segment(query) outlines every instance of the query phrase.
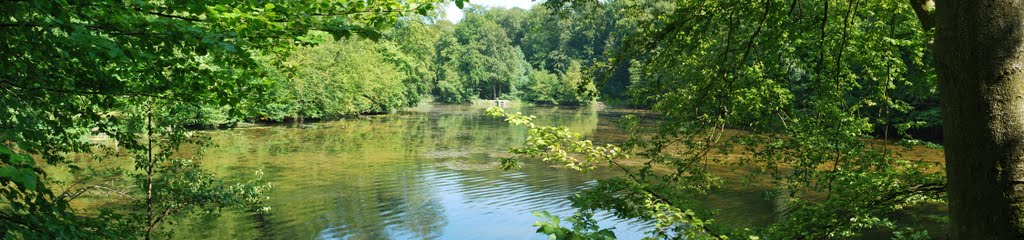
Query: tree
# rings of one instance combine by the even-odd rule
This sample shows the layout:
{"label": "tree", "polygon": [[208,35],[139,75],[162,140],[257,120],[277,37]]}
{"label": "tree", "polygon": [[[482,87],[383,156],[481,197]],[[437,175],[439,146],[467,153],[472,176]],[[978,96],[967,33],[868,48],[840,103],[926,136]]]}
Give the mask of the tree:
{"label": "tree", "polygon": [[943,130],[949,193],[949,207],[953,239],[1018,239],[1024,237],[1024,111],[1024,74],[1020,73],[1024,60],[1020,50],[1024,47],[1024,5],[1013,1],[952,1],[937,1],[935,8],[935,50],[942,106]]}
{"label": "tree", "polygon": [[561,85],[558,76],[543,69],[532,69],[527,82],[522,85],[523,90],[523,99],[533,102],[553,104],[559,104],[559,101],[562,96],[560,91]]}
{"label": "tree", "polygon": [[530,66],[525,62],[522,51],[517,47],[512,45],[505,29],[493,20],[486,17],[484,8],[474,6],[467,8],[465,18],[457,24],[452,35],[442,38],[438,45],[440,58],[437,88],[436,92],[440,100],[446,102],[466,102],[475,98],[484,99],[500,99],[515,95],[518,90],[513,88],[513,82],[525,77]]}
{"label": "tree", "polygon": [[[603,64],[610,58],[614,58],[615,50],[619,48],[621,36],[633,29],[629,23],[633,18],[617,13],[624,6],[623,1],[609,1],[604,4],[590,3],[581,3],[566,9],[548,7],[549,5],[536,5],[529,12],[524,24],[529,34],[522,38],[521,46],[527,59],[534,67],[546,69],[556,72],[567,72],[573,62],[579,63],[582,70],[604,68]],[[629,78],[621,74],[593,74],[592,79],[603,84],[604,95],[617,96],[626,90],[623,84]]]}
{"label": "tree", "polygon": [[391,42],[382,40],[378,42],[356,38],[345,39],[334,41],[330,36],[313,32],[312,37],[326,38],[323,43],[316,46],[298,48],[292,51],[284,62],[285,68],[282,74],[290,77],[279,82],[280,92],[285,96],[279,96],[286,105],[292,108],[291,114],[304,118],[326,118],[363,113],[389,113],[401,108],[419,103],[419,94],[416,89],[422,88],[419,83],[410,79],[415,72],[409,65],[415,63]]}
{"label": "tree", "polygon": [[[621,1],[620,13],[635,22],[636,29],[622,40],[623,47],[607,66],[629,66],[633,101],[651,106],[655,114],[628,115],[621,123],[636,135],[617,146],[597,146],[562,128],[532,125],[529,117],[492,110],[491,114],[505,117],[510,123],[527,125],[530,136],[524,146],[511,151],[520,155],[561,163],[570,168],[583,169],[606,166],[623,170],[625,177],[598,181],[597,187],[580,192],[573,199],[575,205],[587,210],[610,210],[620,217],[634,217],[657,222],[650,235],[662,238],[728,238],[756,236],[774,239],[852,238],[870,230],[884,229],[900,234],[928,235],[915,226],[898,223],[889,217],[905,209],[945,200],[945,176],[935,163],[894,155],[889,144],[873,144],[864,137],[880,136],[882,130],[909,123],[892,121],[892,113],[910,113],[918,97],[893,93],[898,89],[934,89],[934,68],[929,60],[931,32],[921,28],[916,12],[905,1],[720,1]],[[729,184],[739,185],[761,183],[770,189],[765,194],[781,201],[780,215],[765,227],[729,226],[712,221],[715,210],[702,209],[691,200]],[[546,6],[558,10],[574,8],[599,1],[546,1]],[[726,181],[714,165],[747,173],[741,181]],[[640,164],[627,164],[623,152],[644,159]],[[504,166],[514,167],[517,160],[509,158]]]}
{"label": "tree", "polygon": [[[709,11],[728,14],[727,19],[718,19],[719,23],[727,22],[728,35],[723,40],[743,46],[744,40],[732,41],[733,36],[744,36],[742,27],[732,22],[754,23],[755,29],[743,52],[762,48],[766,41],[757,41],[759,36],[771,36],[772,27],[763,28],[759,25],[776,22],[775,13],[784,11],[791,16],[804,16],[820,20],[820,38],[795,36],[794,46],[821,52],[785,60],[782,64],[798,64],[801,59],[809,59],[819,62],[792,73],[799,75],[831,75],[873,68],[871,63],[850,61],[865,55],[870,62],[880,60],[879,55],[844,51],[862,45],[865,41],[847,41],[860,34],[868,33],[874,28],[870,24],[855,28],[858,17],[870,16],[883,17],[862,11],[880,6],[899,6],[890,19],[914,19],[914,31],[906,23],[890,26],[892,33],[910,30],[920,36],[901,43],[891,33],[887,37],[891,44],[902,49],[895,57],[905,59],[909,53],[920,61],[927,51],[931,38],[921,32],[935,30],[934,47],[943,130],[952,238],[959,239],[997,238],[1020,239],[1024,233],[1024,196],[1021,192],[1022,168],[1024,121],[1020,111],[1024,104],[1021,98],[1022,79],[1019,69],[1023,35],[1024,7],[1011,1],[938,1],[937,6],[931,0],[913,0],[904,2],[883,2],[879,5],[850,1],[847,7],[827,1],[818,7],[803,5],[795,1],[787,8],[782,8],[785,2],[766,1],[758,6],[765,14],[741,11],[748,8],[722,1],[696,8],[698,13],[720,6],[726,11]],[[695,16],[681,21],[669,20],[660,25],[658,21],[640,22],[656,29],[640,39],[639,47],[661,51],[678,51],[688,44],[672,42],[674,33],[696,25],[678,23],[708,21],[713,16]],[[905,111],[913,105],[891,100],[903,99],[909,103],[914,96],[885,95],[882,111],[896,110]],[[825,88],[842,89],[844,77],[837,77],[835,82],[821,82],[808,86],[789,87],[789,93]],[[813,214],[794,219],[807,222],[790,231],[806,231],[815,227]],[[655,78],[654,86],[661,86],[664,70],[638,79]],[[551,6],[562,7],[566,3],[588,3],[593,1],[547,1]],[[831,72],[822,63],[835,60],[837,70]],[[833,100],[854,99],[865,100],[864,95],[842,96]],[[892,124],[887,117],[868,121],[876,124]],[[842,44],[837,52],[828,49],[837,39]],[[841,24],[841,35],[832,35],[835,23]],[[926,75],[903,73],[896,77],[913,78]],[[764,59],[741,52],[740,59]],[[831,133],[809,131],[810,136],[827,136]],[[881,54],[882,64],[891,60],[893,55]],[[659,90],[652,91],[641,89],[644,94],[657,95]],[[911,95],[928,97],[925,90]],[[844,66],[856,66],[856,69],[838,70]],[[800,40],[820,46],[800,45]],[[736,68],[736,65],[725,64],[722,69]],[[744,20],[744,16],[755,16],[755,21]],[[719,56],[729,60],[730,53],[726,52]],[[868,87],[863,93],[880,92]],[[904,64],[909,67],[901,72],[914,70],[911,64]],[[910,18],[906,9],[912,9],[914,17]],[[928,81],[920,81],[916,84],[928,86]],[[864,82],[857,80],[855,86],[864,86]],[[907,122],[895,125],[909,126],[915,124]],[[890,87],[882,87],[881,92],[885,94]],[[849,112],[849,109],[838,108],[838,112]],[[929,188],[933,191],[941,193],[943,189]],[[740,111],[721,109],[736,114]],[[807,180],[824,179],[812,176]],[[664,99],[652,99],[656,104]],[[677,45],[665,46],[666,41]],[[673,103],[692,103],[685,100]],[[838,14],[840,21],[832,21]],[[799,17],[788,21],[802,21]],[[924,63],[925,70],[932,67]],[[882,36],[876,33],[865,36]]]}
{"label": "tree", "polygon": [[490,8],[485,13],[486,17],[493,20],[504,29],[512,44],[516,46],[521,46],[523,37],[526,35],[528,29],[527,22],[527,18],[532,11],[530,11],[519,8],[503,9],[505,8]]}
{"label": "tree", "polygon": [[[190,133],[184,126],[194,120],[187,113],[206,106],[258,105],[263,92],[272,84],[253,55],[285,53],[293,46],[311,43],[302,37],[310,30],[323,30],[337,37],[360,35],[374,40],[381,36],[379,29],[385,28],[409,13],[426,14],[438,1],[374,1],[347,2],[268,1],[8,1],[0,4],[0,55],[0,113],[0,195],[4,200],[0,212],[0,235],[16,238],[150,238],[156,226],[168,218],[202,209],[238,207],[259,211],[260,184],[228,184],[197,166],[198,154],[177,153],[181,144],[205,142],[201,136]],[[67,154],[94,153],[100,158],[116,156],[92,150],[99,145],[79,140],[91,134],[104,134],[116,139],[135,162],[128,180],[136,187],[128,192],[137,197],[129,211],[80,214],[69,207],[69,201],[82,194],[103,187],[84,181],[88,176]],[[29,156],[40,156],[48,165],[67,165],[79,179],[68,185],[51,184],[41,166]]]}
{"label": "tree", "polygon": [[415,18],[401,21],[397,27],[386,35],[387,39],[399,46],[405,58],[398,62],[399,58],[392,58],[397,65],[410,76],[406,80],[407,86],[410,86],[408,95],[416,95],[417,104],[421,97],[428,95],[433,90],[438,68],[436,47],[444,31],[452,27],[450,22],[444,21],[437,21],[430,23],[425,18]]}
{"label": "tree", "polygon": [[[438,67],[435,93],[442,102],[464,102],[474,98],[489,99],[520,99],[533,102],[555,104],[584,105],[596,99],[598,92],[594,77],[582,76],[601,59],[606,59],[602,53],[616,44],[611,38],[616,18],[610,8],[604,8],[592,3],[586,8],[559,18],[550,15],[554,12],[540,5],[528,10],[519,9],[487,8],[474,6],[467,10],[466,18],[451,32],[444,35],[437,45],[438,52]],[[559,75],[554,78],[548,78],[547,71]]]}
{"label": "tree", "polygon": [[591,78],[583,76],[582,67],[580,63],[576,61],[571,61],[569,66],[561,77],[562,79],[561,84],[562,92],[560,95],[564,98],[563,102],[580,105],[584,105],[596,99],[597,89]]}

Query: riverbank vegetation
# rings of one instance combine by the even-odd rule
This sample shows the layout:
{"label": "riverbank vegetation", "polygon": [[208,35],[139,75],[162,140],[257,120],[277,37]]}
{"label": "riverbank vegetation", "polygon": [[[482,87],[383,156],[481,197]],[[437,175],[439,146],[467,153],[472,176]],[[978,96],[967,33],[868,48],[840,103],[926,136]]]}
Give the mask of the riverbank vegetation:
{"label": "riverbank vegetation", "polygon": [[[465,18],[456,24],[441,19],[434,13],[423,16],[398,19],[394,25],[369,38],[356,36],[334,41],[326,32],[314,31],[301,37],[310,44],[296,47],[280,55],[260,57],[262,69],[267,71],[267,90],[262,96],[269,104],[247,105],[240,109],[226,109],[222,106],[206,106],[195,113],[197,125],[215,126],[241,121],[277,121],[330,118],[363,114],[391,113],[418,104],[425,99],[446,103],[466,103],[476,100],[509,100],[540,104],[583,106],[604,98],[624,100],[629,80],[627,71],[608,77],[590,74],[607,60],[606,52],[617,47],[614,13],[610,9],[594,8],[590,12],[570,15],[560,18],[541,5],[529,10],[492,8],[470,5],[465,8]],[[239,111],[230,119],[225,117],[230,110]]]}

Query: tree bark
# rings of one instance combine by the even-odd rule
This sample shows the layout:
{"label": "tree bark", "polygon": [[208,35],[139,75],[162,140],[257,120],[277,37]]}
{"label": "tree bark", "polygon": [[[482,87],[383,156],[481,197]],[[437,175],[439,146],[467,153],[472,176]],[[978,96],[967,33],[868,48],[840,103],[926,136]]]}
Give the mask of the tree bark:
{"label": "tree bark", "polygon": [[1024,239],[1024,145],[1024,75],[1021,71],[1024,66],[1024,30],[1024,4],[1017,0],[937,0],[935,51],[943,121],[951,230],[952,239]]}

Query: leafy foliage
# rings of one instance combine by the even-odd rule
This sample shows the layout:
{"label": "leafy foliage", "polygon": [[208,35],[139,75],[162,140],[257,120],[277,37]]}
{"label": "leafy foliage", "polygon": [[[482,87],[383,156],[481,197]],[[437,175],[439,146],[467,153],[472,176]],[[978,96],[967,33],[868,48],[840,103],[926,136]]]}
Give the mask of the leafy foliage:
{"label": "leafy foliage", "polygon": [[[510,152],[521,155],[533,157],[540,159],[564,164],[567,168],[583,171],[594,169],[598,163],[606,163],[616,158],[627,157],[621,149],[613,145],[597,146],[590,140],[579,140],[580,134],[571,131],[565,127],[538,126],[531,121],[536,117],[530,116],[525,116],[520,113],[506,114],[502,108],[492,107],[486,110],[488,115],[495,117],[505,117],[510,124],[527,126],[529,135],[524,147],[514,148]],[[513,158],[502,159],[502,168],[506,170],[517,168],[519,162]],[[577,153],[583,157],[581,158],[571,155]]]}
{"label": "leafy foliage", "polygon": [[[730,1],[689,1],[621,2],[623,17],[636,19],[636,32],[622,40],[625,47],[609,66],[629,66],[632,81],[630,91],[637,103],[651,106],[654,113],[625,118],[622,124],[635,134],[620,147],[644,161],[636,167],[623,166],[621,157],[606,158],[611,166],[619,168],[628,175],[621,179],[605,180],[573,199],[578,208],[610,210],[623,217],[660,218],[657,212],[644,207],[652,198],[671,209],[694,209],[693,214],[682,214],[690,211],[669,211],[671,217],[657,226],[681,230],[676,232],[653,231],[658,238],[695,234],[716,238],[755,236],[776,239],[819,238],[850,238],[872,229],[904,230],[909,227],[888,219],[894,213],[923,203],[944,201],[945,177],[938,163],[903,158],[893,153],[888,144],[874,144],[864,137],[881,136],[891,128],[906,130],[909,123],[899,123],[895,114],[911,114],[911,102],[932,98],[921,92],[918,98],[893,93],[902,88],[934,89],[934,73],[926,59],[930,34],[920,28],[912,10],[904,2],[890,1],[803,2],[770,0],[758,2]],[[713,211],[703,211],[689,200],[727,184],[711,166],[723,166],[746,174],[746,181],[767,183],[767,196],[785,200],[780,216],[768,226],[745,230],[698,220],[714,218]],[[569,133],[557,135],[531,131],[536,137],[546,137],[553,146],[534,147],[530,139],[525,146],[545,153],[529,153],[526,157],[544,156],[548,161],[574,163],[573,155],[589,155],[595,147],[562,153],[557,143],[574,140]]]}
{"label": "leafy foliage", "polygon": [[[466,17],[454,27],[451,33],[443,36],[438,45],[439,59],[435,94],[441,102],[465,102],[474,99],[518,99],[537,103],[571,105],[586,105],[595,100],[598,94],[597,87],[592,78],[586,76],[583,62],[591,63],[600,53],[590,49],[588,53],[571,56],[560,55],[555,56],[560,50],[545,48],[550,43],[560,47],[579,46],[585,42],[559,42],[550,38],[538,39],[538,37],[559,34],[589,41],[602,41],[593,37],[591,32],[577,33],[566,29],[549,27],[548,11],[541,7],[530,10],[517,9],[483,8],[474,6],[466,10]],[[559,62],[547,62],[550,58],[557,58]]]}
{"label": "leafy foliage", "polygon": [[472,7],[465,10],[465,18],[456,26],[452,35],[443,37],[439,43],[440,57],[437,88],[438,99],[444,102],[464,102],[477,98],[484,98],[493,99],[504,98],[517,92],[512,83],[526,77],[529,66],[525,61],[522,52],[517,48],[511,45],[511,41],[502,27],[481,13],[482,9]]}
{"label": "leafy foliage", "polygon": [[[0,56],[0,113],[0,162],[3,206],[0,210],[1,236],[19,238],[68,238],[72,239],[148,237],[164,216],[225,207],[257,208],[263,187],[260,183],[234,185],[226,183],[198,167],[198,155],[178,154],[181,144],[205,145],[201,138],[183,127],[195,123],[196,113],[203,109],[227,109],[227,119],[242,115],[243,110],[266,103],[260,96],[273,86],[256,55],[279,56],[297,45],[314,44],[305,37],[309,30],[321,30],[337,38],[357,35],[372,39],[380,39],[382,30],[409,13],[428,13],[437,1],[262,1],[5,1],[0,12]],[[98,189],[78,163],[67,157],[72,154],[93,154],[102,159],[104,154],[93,150],[106,147],[81,139],[95,135],[108,135],[135,160],[135,170],[127,170],[139,189],[129,192],[129,196],[144,196],[133,201],[131,210],[116,212],[103,210],[100,214],[79,214],[69,207],[69,201],[86,192]],[[68,166],[77,176],[62,194],[56,194],[40,164]],[[40,156],[39,162],[28,156]]]}
{"label": "leafy foliage", "polygon": [[[276,74],[282,78],[273,90],[275,103],[259,111],[266,114],[269,118],[277,120],[287,116],[299,116],[309,118],[320,118],[363,113],[388,113],[403,107],[418,104],[420,96],[418,82],[409,75],[413,70],[407,65],[401,65],[411,60],[391,42],[372,42],[368,40],[351,38],[334,41],[327,39],[317,46],[300,47],[292,51],[287,60],[283,61],[284,68]],[[331,38],[325,35],[311,34],[318,38]]]}
{"label": "leafy foliage", "polygon": [[561,225],[561,219],[545,211],[534,211],[533,214],[543,220],[534,224],[538,227],[537,232],[548,235],[550,239],[568,239],[572,240],[593,239],[616,239],[614,232],[610,229],[599,229],[595,220],[592,219],[594,213],[586,211],[580,212],[564,220],[572,225],[571,229],[565,227]]}

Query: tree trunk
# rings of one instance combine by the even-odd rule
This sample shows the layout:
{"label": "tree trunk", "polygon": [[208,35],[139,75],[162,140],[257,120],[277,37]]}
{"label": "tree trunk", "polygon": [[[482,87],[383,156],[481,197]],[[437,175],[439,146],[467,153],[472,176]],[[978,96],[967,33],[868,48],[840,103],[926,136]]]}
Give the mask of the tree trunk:
{"label": "tree trunk", "polygon": [[951,228],[951,238],[956,239],[1024,239],[1024,151],[1024,75],[1020,72],[1024,64],[1024,30],[1024,4],[1017,0],[937,0],[935,52],[943,120]]}

